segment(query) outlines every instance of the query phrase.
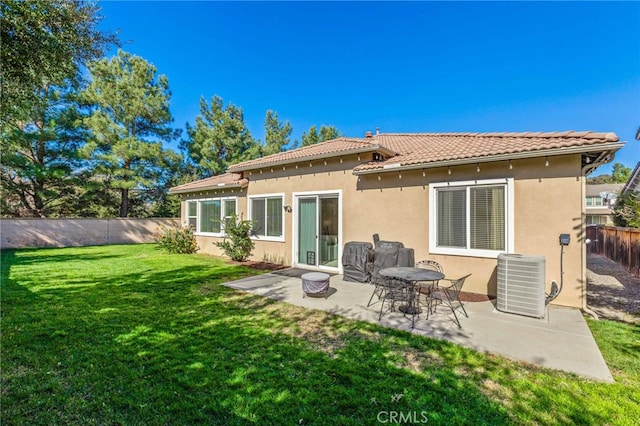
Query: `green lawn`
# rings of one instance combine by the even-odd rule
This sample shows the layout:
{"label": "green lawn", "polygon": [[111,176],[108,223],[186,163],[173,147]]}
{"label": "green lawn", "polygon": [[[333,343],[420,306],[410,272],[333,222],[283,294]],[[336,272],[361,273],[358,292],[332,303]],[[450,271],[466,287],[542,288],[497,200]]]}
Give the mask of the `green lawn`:
{"label": "green lawn", "polygon": [[249,295],[218,285],[222,282],[257,272],[203,255],[171,255],[158,251],[153,244],[8,251],[2,252],[1,349],[1,424],[67,424],[182,425],[203,424],[316,425],[420,424],[634,424],[640,416],[640,329],[636,326],[605,321],[588,321],[616,378],[616,384],[604,384],[479,353],[450,344]]}

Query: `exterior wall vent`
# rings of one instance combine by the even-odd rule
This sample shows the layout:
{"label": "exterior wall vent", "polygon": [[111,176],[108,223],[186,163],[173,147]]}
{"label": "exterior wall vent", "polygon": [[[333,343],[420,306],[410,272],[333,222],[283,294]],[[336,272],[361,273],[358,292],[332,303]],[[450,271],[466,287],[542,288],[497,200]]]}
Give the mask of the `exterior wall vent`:
{"label": "exterior wall vent", "polygon": [[535,256],[516,254],[500,254],[498,258],[497,279],[497,309],[504,312],[540,318],[545,317],[545,279],[546,261],[544,256]]}
{"label": "exterior wall vent", "polygon": [[384,161],[385,158],[384,157],[382,154],[375,152],[373,154],[373,161],[380,162],[380,161]]}

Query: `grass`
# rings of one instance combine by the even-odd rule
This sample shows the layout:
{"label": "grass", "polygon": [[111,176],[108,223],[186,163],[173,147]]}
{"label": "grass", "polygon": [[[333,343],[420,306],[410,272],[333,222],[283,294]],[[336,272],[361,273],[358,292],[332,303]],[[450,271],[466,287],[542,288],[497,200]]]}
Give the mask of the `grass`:
{"label": "grass", "polygon": [[605,384],[472,351],[455,345],[291,305],[228,289],[219,283],[258,272],[243,267],[228,265],[216,258],[200,255],[170,255],[157,250],[154,245],[134,245],[6,251],[2,252],[1,421],[2,425],[39,424],[165,424],[356,425],[386,423],[470,424],[634,424],[640,416],[640,331],[637,326],[607,321],[588,321],[617,382]]}

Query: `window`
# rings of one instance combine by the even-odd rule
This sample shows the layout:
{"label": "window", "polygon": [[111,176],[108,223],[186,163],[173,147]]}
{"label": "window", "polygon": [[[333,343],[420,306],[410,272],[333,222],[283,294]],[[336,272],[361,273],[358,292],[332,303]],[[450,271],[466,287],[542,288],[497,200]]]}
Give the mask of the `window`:
{"label": "window", "polygon": [[609,223],[610,221],[610,217],[605,215],[586,215],[586,224],[589,225],[605,225]]}
{"label": "window", "polygon": [[256,236],[281,240],[283,237],[284,220],[283,209],[283,195],[274,195],[272,196],[263,196],[250,198],[250,213],[251,219],[254,223],[253,231]]}
{"label": "window", "polygon": [[200,213],[199,232],[206,233],[220,233],[221,229],[221,225],[220,221],[221,217],[221,202],[218,198],[217,200],[208,200],[200,201]]}
{"label": "window", "polygon": [[512,188],[513,179],[483,181],[447,183],[435,183],[430,185],[431,202],[430,207],[430,251],[435,253],[467,255],[485,257],[496,257],[500,252],[512,252],[513,202]]}
{"label": "window", "polygon": [[236,214],[236,198],[214,198],[210,199],[206,199],[190,201],[187,202],[187,224],[195,227],[196,233],[203,234],[211,234],[222,235],[224,230],[222,223],[230,218],[231,216]]}
{"label": "window", "polygon": [[236,215],[236,200],[234,199],[228,199],[224,200],[224,221],[226,225],[232,218],[232,217]]}
{"label": "window", "polygon": [[196,229],[197,225],[197,202],[195,201],[187,201],[187,210],[186,221],[187,225],[193,227],[194,231]]}
{"label": "window", "polygon": [[603,200],[601,197],[597,196],[587,196],[586,199],[586,206],[603,206]]}

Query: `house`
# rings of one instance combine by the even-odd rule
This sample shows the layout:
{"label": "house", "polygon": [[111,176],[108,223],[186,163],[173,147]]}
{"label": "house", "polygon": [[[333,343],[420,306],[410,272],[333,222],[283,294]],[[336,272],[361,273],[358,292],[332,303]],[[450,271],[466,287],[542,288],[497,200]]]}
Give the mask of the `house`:
{"label": "house", "polygon": [[[585,176],[598,166],[611,161],[615,152],[623,146],[614,133],[577,132],[569,131],[542,133],[423,133],[408,134],[367,132],[364,138],[345,137],[236,164],[225,174],[175,187],[169,192],[182,196],[182,223],[194,226],[201,251],[220,255],[214,243],[223,237],[219,222],[233,214],[255,221],[255,260],[277,262],[297,267],[341,273],[341,254],[345,243],[351,241],[371,241],[375,232],[383,239],[400,241],[415,251],[416,260],[431,259],[442,264],[447,276],[454,278],[472,273],[465,290],[495,296],[497,284],[497,255],[505,252],[545,256],[547,282],[564,280],[564,289],[555,302],[562,305],[582,307],[586,300],[585,199]],[[570,234],[570,245],[560,247],[559,234]]]}
{"label": "house", "polygon": [[586,209],[586,218],[585,220],[587,225],[602,225],[613,226],[613,208],[615,205],[617,197],[625,184],[587,184],[585,201]]}

